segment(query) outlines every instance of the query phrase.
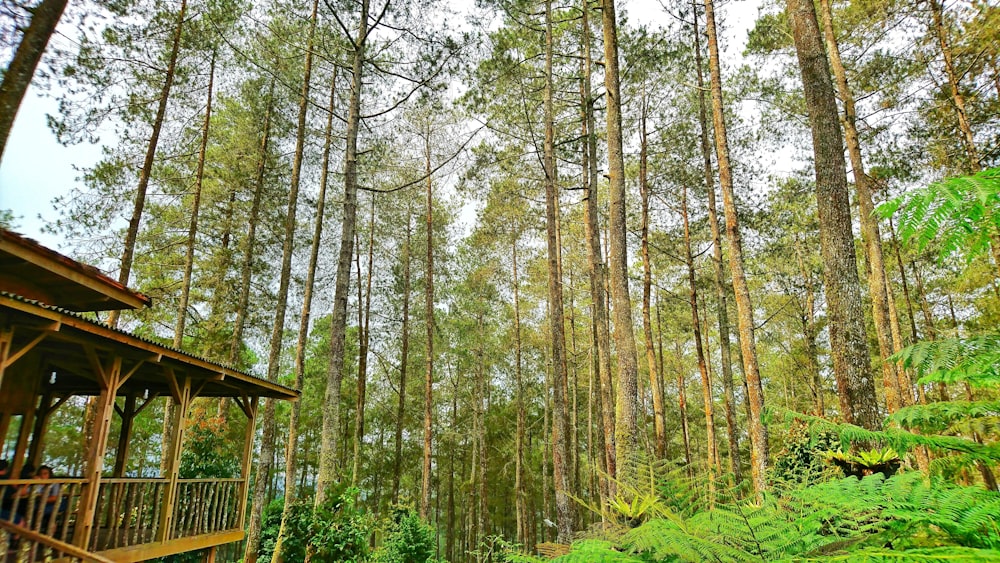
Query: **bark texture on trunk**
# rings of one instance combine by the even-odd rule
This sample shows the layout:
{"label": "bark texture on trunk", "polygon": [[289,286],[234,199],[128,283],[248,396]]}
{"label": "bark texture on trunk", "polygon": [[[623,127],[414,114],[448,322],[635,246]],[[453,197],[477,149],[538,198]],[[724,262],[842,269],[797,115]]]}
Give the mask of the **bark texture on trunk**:
{"label": "bark texture on trunk", "polygon": [[558,234],[558,222],[557,209],[559,204],[554,135],[553,70],[553,29],[551,0],[546,0],[545,7],[546,32],[545,39],[544,139],[543,156],[545,183],[548,278],[548,297],[550,346],[552,373],[552,457],[556,508],[557,542],[571,543],[574,520],[570,486],[571,461],[569,444],[570,440],[566,391],[568,376],[565,343],[564,312]]}
{"label": "bark texture on trunk", "polygon": [[182,349],[190,296],[191,283],[201,201],[205,163],[212,109],[212,102],[214,83],[216,57],[214,52],[210,64],[210,70],[205,112],[202,125],[202,132],[200,141],[191,213],[185,251],[185,256],[180,303],[179,302],[173,342],[173,348]]}
{"label": "bark texture on trunk", "polygon": [[[295,244],[297,207],[305,145],[306,126],[311,80],[313,45],[319,0],[314,0],[304,65],[297,119],[295,152],[293,158],[284,231],[281,266],[274,321],[270,338],[267,374],[268,381],[277,381],[280,365],[289,287],[291,279],[291,265]],[[260,455],[257,468],[258,476],[254,484],[253,499],[244,554],[244,563],[256,563],[259,551],[262,513],[268,494],[266,488],[270,480],[262,477],[270,475],[275,462],[276,450],[275,444],[277,431],[275,419],[275,401],[269,398],[265,400],[262,422],[262,437]]]}
{"label": "bark texture on trunk", "polygon": [[[325,203],[329,172],[329,166],[333,135],[333,119],[335,108],[337,72],[335,66],[330,93],[318,192],[311,246],[306,278],[303,290],[303,301],[300,315],[294,363],[295,388],[300,390],[304,387],[305,360],[315,280],[325,214]],[[296,401],[291,404],[285,453],[285,472],[284,501],[281,522],[272,557],[272,563],[281,563],[284,559],[281,552],[287,531],[288,520],[291,515],[291,509],[297,497],[295,483],[298,449],[298,423],[301,412],[301,401]]]}
{"label": "bark texture on trunk", "polygon": [[912,405],[912,397],[908,387],[903,385],[904,377],[902,367],[887,359],[901,347],[901,342],[893,334],[889,299],[891,295],[887,282],[880,230],[874,211],[870,178],[866,174],[859,135],[856,126],[857,116],[855,99],[847,81],[846,71],[842,62],[833,24],[833,18],[830,0],[820,0],[819,5],[827,52],[843,108],[841,119],[856,188],[862,237],[869,266],[868,285],[877,339],[887,406],[890,414],[902,406]]}
{"label": "bark texture on trunk", "polygon": [[727,132],[724,114],[718,41],[713,0],[704,0],[709,51],[710,87],[716,152],[730,254],[730,266],[737,310],[739,344],[747,391],[749,436],[751,444],[751,475],[754,488],[758,494],[766,488],[766,470],[768,463],[768,432],[762,418],[764,406],[763,390],[757,357],[752,304],[746,279],[741,238],[729,154]]}
{"label": "bark texture on trunk", "polygon": [[594,336],[597,353],[595,368],[599,384],[600,404],[599,415],[603,440],[603,465],[608,479],[604,479],[605,492],[613,496],[614,482],[616,475],[613,399],[614,395],[611,371],[610,332],[606,287],[607,275],[600,235],[598,200],[598,182],[597,137],[591,79],[591,30],[589,20],[590,0],[583,0],[582,18],[583,30],[583,56],[584,128],[585,145],[583,174],[586,193],[585,218],[585,234],[590,272],[590,282]]}
{"label": "bark texture on trunk", "polygon": [[641,227],[641,254],[643,262],[643,286],[642,311],[645,352],[650,382],[654,419],[655,445],[655,457],[662,460],[666,454],[666,436],[664,406],[664,393],[657,367],[650,310],[652,277],[649,248],[649,207],[650,187],[648,183],[648,143],[646,125],[648,109],[647,101],[643,96],[640,121],[640,172],[639,177],[642,214]]}
{"label": "bark texture on trunk", "polygon": [[697,279],[695,273],[691,239],[688,206],[687,188],[683,187],[681,204],[685,246],[685,257],[687,265],[689,288],[689,300],[692,318],[692,329],[695,345],[697,362],[702,382],[703,403],[706,426],[707,458],[710,488],[714,488],[714,477],[719,465],[715,433],[714,402],[712,392],[712,381],[702,343],[701,322],[698,309]]}
{"label": "bark texture on trunk", "polygon": [[862,298],[851,225],[850,208],[842,140],[834,90],[813,3],[805,0],[787,0],[787,9],[793,32],[812,132],[816,175],[816,190],[820,228],[821,251],[824,267],[824,283],[827,297],[833,370],[837,382],[842,414],[847,421],[869,429],[877,428],[881,421],[870,364],[864,321]]}
{"label": "bark texture on trunk", "polygon": [[323,407],[323,420],[319,469],[317,477],[315,502],[317,507],[325,501],[327,489],[336,479],[336,471],[340,416],[340,401],[346,331],[347,307],[353,246],[357,224],[357,161],[358,155],[357,144],[360,121],[360,106],[363,83],[363,72],[369,20],[369,0],[361,0],[357,36],[353,40],[353,49],[351,69],[351,87],[348,105],[345,140],[343,216],[341,226],[340,246],[337,265],[331,326],[331,349]]}
{"label": "bark texture on trunk", "polygon": [[267,108],[264,117],[260,147],[257,157],[257,164],[254,185],[254,193],[248,223],[248,230],[244,246],[244,259],[241,266],[240,290],[233,329],[233,335],[230,345],[228,359],[229,365],[238,365],[238,361],[242,347],[242,337],[245,327],[248,308],[256,243],[256,232],[265,183],[264,179],[267,166],[267,157],[269,150],[272,117],[274,106],[274,80],[270,82],[267,98]]}
{"label": "bark texture on trunk", "polygon": [[412,240],[411,209],[408,201],[407,206],[407,221],[403,254],[403,291],[399,387],[394,444],[393,483],[392,500],[393,504],[397,504],[399,500],[399,493],[402,468],[402,454],[403,422],[405,411],[406,383],[408,367],[409,347],[409,316],[411,285],[411,246]]}
{"label": "bark texture on trunk", "polygon": [[[153,124],[138,182],[132,214],[126,234],[121,261],[118,282],[128,287],[132,267],[135,247],[140,223],[144,208],[146,195],[161,131],[175,75],[176,65],[180,50],[183,26],[186,14],[187,0],[182,0],[177,16],[166,73],[161,91]],[[120,315],[120,311],[111,311],[107,323],[113,327],[117,326]]]}
{"label": "bark texture on trunk", "polygon": [[431,495],[432,463],[433,403],[434,355],[433,351],[434,325],[433,218],[433,186],[431,176],[430,128],[428,124],[425,138],[426,198],[426,255],[425,294],[426,362],[425,366],[423,448],[422,478],[420,515],[425,521],[429,518]]}
{"label": "bark texture on trunk", "polygon": [[67,0],[43,0],[33,9],[31,20],[21,39],[13,58],[4,73],[0,88],[0,161],[2,159],[7,141],[21,103],[30,84],[38,64],[67,4]]}
{"label": "bark texture on trunk", "polygon": [[605,62],[605,81],[607,100],[607,130],[610,198],[609,207],[610,222],[609,231],[609,263],[610,289],[614,319],[614,337],[618,358],[618,381],[615,428],[616,470],[619,481],[632,479],[630,467],[635,462],[638,451],[638,367],[627,272],[627,237],[624,164],[617,27],[615,0],[603,0],[602,14]]}
{"label": "bark texture on trunk", "polygon": [[[730,343],[730,333],[725,272],[722,251],[722,239],[718,216],[707,112],[707,107],[703,71],[703,60],[697,14],[693,19],[699,113],[700,137],[707,196],[708,219],[712,237],[714,278],[720,346],[721,368],[725,401],[729,458],[729,470],[737,483],[743,480],[739,453],[739,431],[737,423]],[[697,13],[697,5],[692,3]]]}

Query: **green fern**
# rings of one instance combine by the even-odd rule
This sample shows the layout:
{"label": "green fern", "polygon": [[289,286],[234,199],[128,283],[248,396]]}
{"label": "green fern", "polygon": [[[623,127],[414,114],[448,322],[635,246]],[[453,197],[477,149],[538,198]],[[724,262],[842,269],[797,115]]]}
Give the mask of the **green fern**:
{"label": "green fern", "polygon": [[1000,233],[1000,168],[993,168],[974,175],[949,179],[904,194],[880,206],[877,211],[884,217],[898,216],[899,233],[905,243],[914,243],[922,250],[936,241],[941,258],[962,254],[970,261],[987,250],[991,243],[991,239]]}
{"label": "green fern", "polygon": [[1000,333],[993,333],[969,338],[957,338],[920,342],[906,348],[895,355],[892,359],[900,360],[906,368],[913,369],[919,377],[919,383],[942,383],[949,384],[965,382],[978,387],[994,387],[1000,385]]}

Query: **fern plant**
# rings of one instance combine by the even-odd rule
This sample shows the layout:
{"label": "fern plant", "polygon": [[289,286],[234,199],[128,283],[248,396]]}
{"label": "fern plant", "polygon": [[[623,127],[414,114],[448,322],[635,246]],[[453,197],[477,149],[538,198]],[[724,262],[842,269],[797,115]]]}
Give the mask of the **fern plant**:
{"label": "fern plant", "polygon": [[[1000,244],[1000,168],[993,168],[968,176],[948,179],[904,194],[879,206],[878,211],[885,219],[897,214],[900,234],[905,243],[914,243],[921,251],[936,241],[941,258],[962,254],[970,261],[994,245]],[[999,248],[993,248],[994,252],[1000,252]]]}

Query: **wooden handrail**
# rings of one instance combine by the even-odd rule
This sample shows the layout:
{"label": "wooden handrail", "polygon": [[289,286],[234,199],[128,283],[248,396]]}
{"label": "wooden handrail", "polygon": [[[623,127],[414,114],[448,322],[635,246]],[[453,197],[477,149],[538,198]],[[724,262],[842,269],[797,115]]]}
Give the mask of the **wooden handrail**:
{"label": "wooden handrail", "polygon": [[88,482],[86,479],[78,478],[52,478],[48,479],[6,479],[0,480],[0,486],[45,485],[59,485],[84,484]]}
{"label": "wooden handrail", "polygon": [[4,520],[0,519],[0,528],[17,535],[24,540],[44,545],[53,549],[67,556],[79,559],[85,563],[114,563],[113,561],[104,557],[84,550],[76,546],[58,540]]}
{"label": "wooden handrail", "polygon": [[226,483],[240,483],[245,480],[242,478],[203,478],[183,479],[178,479],[179,483]]}

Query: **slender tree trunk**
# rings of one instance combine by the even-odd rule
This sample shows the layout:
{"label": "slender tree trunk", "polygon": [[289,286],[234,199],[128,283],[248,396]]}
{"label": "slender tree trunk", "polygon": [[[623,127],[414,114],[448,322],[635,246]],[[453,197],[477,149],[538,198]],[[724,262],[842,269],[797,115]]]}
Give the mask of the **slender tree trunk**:
{"label": "slender tree trunk", "polygon": [[894,352],[894,348],[888,300],[889,294],[881,245],[881,237],[873,205],[870,180],[865,171],[859,136],[856,126],[856,104],[848,83],[835,34],[830,0],[820,0],[820,10],[827,53],[844,111],[841,118],[856,188],[862,237],[869,266],[868,285],[884,383],[886,401],[889,413],[895,412],[900,407],[909,404],[907,391],[902,387],[900,379],[901,367],[888,359]]}
{"label": "slender tree trunk", "polygon": [[[127,286],[129,282],[138,230],[144,208],[147,190],[151,174],[160,134],[164,120],[172,86],[175,77],[176,65],[179,53],[188,0],[182,0],[176,19],[167,69],[160,95],[158,105],[139,178],[134,206],[125,239],[118,280],[120,284]],[[117,326],[120,311],[111,311],[107,323],[113,327]]]}
{"label": "slender tree trunk", "polygon": [[[317,18],[318,0],[314,0],[299,102],[296,136],[284,230],[281,267],[274,322],[270,339],[267,374],[268,381],[277,382],[283,345],[284,327],[291,273],[291,265],[295,242],[297,204],[305,145],[306,126],[311,78],[313,43]],[[259,475],[270,475],[276,450],[275,400],[269,398],[265,400],[262,418],[262,437],[257,479],[255,483],[251,514],[247,531],[244,558],[244,563],[256,563],[260,544],[261,520],[263,508],[266,504],[265,492],[265,481]]]}
{"label": "slender tree trunk", "polygon": [[973,133],[966,109],[966,102],[961,90],[959,74],[954,65],[953,56],[944,20],[944,10],[943,3],[938,0],[928,0],[933,19],[932,24],[934,33],[941,49],[951,94],[951,99],[955,109],[960,131],[968,160],[968,170],[973,173],[978,172],[981,168],[979,161],[979,157]]}
{"label": "slender tree trunk", "polygon": [[544,119],[545,133],[543,155],[545,179],[548,262],[548,298],[552,377],[552,456],[558,533],[557,542],[571,543],[574,519],[572,501],[569,496],[571,463],[569,452],[569,430],[566,393],[568,376],[565,343],[564,314],[557,230],[558,184],[554,141],[553,74],[552,65],[554,44],[551,0],[546,0],[545,7],[546,34],[545,61]]}
{"label": "slender tree trunk", "polygon": [[429,516],[431,497],[432,459],[434,355],[433,351],[434,329],[434,292],[433,261],[434,257],[433,230],[433,185],[431,177],[431,158],[430,141],[431,133],[429,123],[425,138],[426,202],[426,257],[425,292],[426,360],[424,399],[424,429],[422,479],[420,516],[426,520]]}
{"label": "slender tree trunk", "polygon": [[22,100],[29,87],[38,64],[67,4],[67,0],[42,0],[32,11],[32,17],[27,29],[25,29],[13,58],[4,73],[0,88],[0,161],[4,153],[5,146]]}
{"label": "slender tree trunk", "polygon": [[193,267],[203,183],[205,160],[209,134],[209,129],[211,118],[216,54],[213,52],[210,64],[210,69],[206,107],[202,128],[196,172],[191,214],[186,245],[181,297],[176,320],[173,342],[173,347],[177,349],[183,348],[183,340],[189,303]]}
{"label": "slender tree trunk", "polygon": [[677,375],[678,397],[678,405],[684,454],[685,456],[685,470],[689,477],[693,474],[693,461],[690,442],[690,435],[687,411],[686,388],[687,379],[679,340],[675,342],[675,352]]}
{"label": "slender tree trunk", "polygon": [[409,200],[407,206],[407,222],[405,240],[403,251],[403,291],[400,368],[399,395],[396,416],[393,489],[392,498],[393,504],[397,504],[399,500],[399,492],[402,469],[402,451],[403,423],[405,411],[406,379],[408,367],[409,343],[409,316],[411,285],[411,210]]}
{"label": "slender tree trunk", "polygon": [[477,403],[476,407],[479,411],[479,422],[477,446],[479,450],[479,464],[476,469],[478,485],[477,495],[479,504],[478,514],[479,518],[479,535],[477,539],[479,544],[490,534],[489,523],[489,503],[487,471],[489,462],[487,442],[486,417],[489,407],[489,385],[486,374],[485,355],[484,345],[486,339],[482,309],[477,314],[477,327],[479,334],[479,342],[477,348],[477,383]]}
{"label": "slender tree trunk", "polygon": [[363,83],[363,71],[369,19],[369,0],[361,0],[357,37],[352,40],[353,46],[351,86],[346,124],[346,140],[344,166],[344,204],[331,325],[331,341],[330,360],[323,406],[323,421],[319,467],[316,486],[315,506],[320,506],[326,499],[327,489],[336,479],[336,464],[340,415],[340,400],[345,348],[348,294],[350,283],[351,259],[354,252],[353,244],[357,225],[357,141],[360,122],[360,105]]}
{"label": "slender tree trunk", "polygon": [[614,336],[619,366],[615,437],[617,476],[619,480],[632,478],[632,469],[621,470],[623,465],[632,465],[638,452],[638,374],[637,355],[631,313],[631,301],[628,288],[624,161],[622,142],[622,125],[617,26],[614,0],[604,0],[602,13],[605,61],[605,81],[607,97],[607,127],[610,199],[610,254],[609,259],[610,288],[614,317]]}
{"label": "slender tree trunk", "polygon": [[737,483],[742,480],[739,452],[739,430],[737,426],[737,420],[731,358],[726,282],[722,252],[722,240],[717,210],[714,177],[711,154],[701,47],[697,13],[697,6],[693,1],[694,13],[694,31],[701,149],[703,158],[709,223],[713,241],[713,260],[720,345],[721,369],[724,389],[729,455],[729,469]]}
{"label": "slender tree trunk", "polygon": [[586,193],[585,218],[585,236],[587,243],[588,262],[590,266],[592,311],[594,330],[594,339],[597,351],[596,371],[600,389],[600,415],[604,447],[603,454],[603,468],[608,478],[603,479],[605,493],[614,496],[614,479],[616,474],[613,397],[610,351],[610,330],[609,326],[606,287],[606,267],[600,237],[598,202],[597,140],[591,79],[592,62],[591,57],[591,30],[589,20],[590,0],[583,0],[582,14],[583,60],[582,81],[584,114],[583,119],[585,144],[583,174]]}
{"label": "slender tree trunk", "polygon": [[359,306],[359,356],[357,380],[357,404],[355,422],[354,450],[352,476],[352,486],[358,486],[362,462],[365,420],[367,376],[367,367],[370,337],[370,320],[372,277],[374,254],[375,203],[374,196],[370,205],[370,227],[369,231],[367,275],[363,309],[361,295],[360,247],[358,252]]}
{"label": "slender tree trunk", "polygon": [[[336,70],[334,70],[329,101],[319,189],[315,213],[315,219],[306,280],[303,290],[303,301],[300,315],[294,363],[295,388],[300,390],[304,388],[305,360],[314,287],[325,213],[325,201],[329,170],[329,164],[333,134],[333,119],[335,107],[336,85]],[[298,447],[298,428],[302,400],[292,403],[289,419],[288,434],[285,451],[285,474],[284,501],[281,522],[272,557],[272,563],[282,563],[284,559],[282,552],[283,545],[287,532],[288,520],[291,515],[291,509],[296,499],[294,482],[295,478]]]}
{"label": "slender tree trunk", "polygon": [[650,190],[647,173],[648,141],[646,127],[648,108],[646,97],[644,92],[642,102],[640,120],[640,153],[639,180],[641,195],[642,218],[641,231],[641,253],[643,264],[643,291],[642,310],[645,351],[652,395],[655,437],[655,457],[662,460],[666,455],[666,434],[663,395],[663,390],[657,368],[650,311],[651,291],[651,266],[648,241],[649,231],[649,202]]}
{"label": "slender tree trunk", "polygon": [[256,242],[256,234],[262,197],[265,187],[265,176],[271,129],[271,121],[274,108],[274,82],[272,78],[269,86],[267,107],[262,128],[262,137],[258,155],[254,187],[254,194],[248,222],[248,230],[244,246],[244,258],[241,268],[240,291],[236,312],[236,318],[233,324],[233,333],[228,356],[229,365],[237,365],[243,345],[242,338],[248,314],[251,284]]}
{"label": "slender tree trunk", "polygon": [[515,238],[512,243],[513,280],[515,348],[515,377],[517,412],[517,423],[515,441],[515,480],[517,535],[517,541],[522,544],[526,543],[530,535],[528,528],[527,497],[527,474],[525,466],[524,445],[527,422],[526,417],[525,391],[522,368],[522,351],[520,309],[520,296],[517,246],[519,241]]}
{"label": "slender tree trunk", "polygon": [[796,235],[794,245],[796,259],[805,290],[805,301],[801,318],[803,338],[806,346],[809,371],[812,381],[814,412],[815,416],[824,416],[825,412],[824,396],[817,342],[818,330],[815,320],[815,294],[812,274],[807,269],[803,253],[801,240]]}
{"label": "slender tree trunk", "polygon": [[709,482],[710,490],[714,490],[714,476],[719,466],[717,444],[715,435],[714,402],[712,395],[712,382],[702,344],[701,323],[698,308],[697,282],[695,273],[690,230],[688,207],[687,189],[685,185],[682,189],[681,209],[684,229],[685,255],[687,264],[689,288],[689,297],[692,319],[692,328],[699,371],[702,379],[703,397],[706,425],[707,457],[707,464],[709,471]]}
{"label": "slender tree trunk", "polygon": [[748,418],[751,460],[751,473],[754,489],[758,494],[766,488],[766,470],[768,463],[768,432],[763,420],[764,399],[755,342],[753,312],[744,266],[742,242],[737,213],[724,114],[719,51],[713,0],[704,0],[709,51],[710,83],[714,132],[720,183],[722,189],[725,218],[730,255],[730,265],[736,304],[741,358],[745,375],[749,408]]}

